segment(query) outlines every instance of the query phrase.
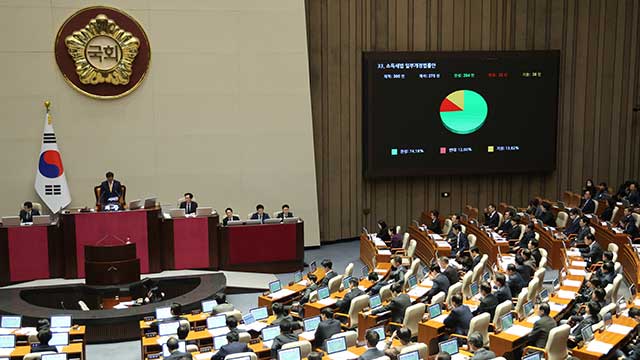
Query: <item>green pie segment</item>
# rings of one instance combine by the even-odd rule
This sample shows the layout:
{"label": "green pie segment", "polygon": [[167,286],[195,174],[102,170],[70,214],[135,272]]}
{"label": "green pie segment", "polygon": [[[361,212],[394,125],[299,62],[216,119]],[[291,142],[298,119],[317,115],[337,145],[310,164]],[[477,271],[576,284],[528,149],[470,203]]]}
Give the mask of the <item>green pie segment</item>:
{"label": "green pie segment", "polygon": [[448,95],[442,102],[440,108],[440,116],[443,124],[447,130],[457,134],[466,135],[474,132],[481,128],[485,122],[488,112],[488,107],[484,98],[476,92],[471,90],[458,90]]}

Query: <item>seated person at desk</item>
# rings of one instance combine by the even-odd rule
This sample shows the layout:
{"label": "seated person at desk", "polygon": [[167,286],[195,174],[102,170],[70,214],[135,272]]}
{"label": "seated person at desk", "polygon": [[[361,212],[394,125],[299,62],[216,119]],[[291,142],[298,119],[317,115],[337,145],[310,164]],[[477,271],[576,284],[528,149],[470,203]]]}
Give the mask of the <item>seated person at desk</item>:
{"label": "seated person at desk", "polygon": [[625,198],[629,202],[631,206],[636,206],[640,205],[640,193],[638,189],[638,184],[632,181],[629,185],[629,190]]}
{"label": "seated person at desk", "polygon": [[[620,350],[617,351],[617,355],[619,359],[624,358],[630,360],[640,360],[640,340],[637,333],[634,338],[630,341],[630,343],[624,351]],[[629,309],[628,316],[634,320],[635,320],[636,324],[640,323],[640,308],[634,307]]]}
{"label": "seated person at desk", "polygon": [[226,325],[229,330],[229,333],[235,333],[239,335],[241,333],[246,332],[246,330],[240,329],[238,327],[238,321],[236,317],[232,315],[227,315],[226,320]]}
{"label": "seated person at desk", "polygon": [[443,234],[446,235],[447,241],[451,242],[452,240],[456,238],[456,236],[453,231],[453,225],[461,223],[460,222],[460,215],[458,214],[452,214],[451,217],[451,223],[452,221],[451,228],[448,234]]}
{"label": "seated person at desk", "polygon": [[532,256],[532,252],[528,249],[524,249],[526,250],[521,251],[521,255],[524,261],[524,265],[528,266],[532,269],[531,270],[532,275],[537,269],[538,268],[535,260]]}
{"label": "seated person at desk", "polygon": [[499,228],[496,230],[500,233],[505,234],[509,234],[513,227],[510,220],[516,216],[517,215],[513,210],[509,210],[504,213],[504,217],[503,222]]}
{"label": "seated person at desk", "polygon": [[290,315],[288,310],[286,306],[281,303],[276,302],[272,304],[272,312],[275,317],[275,318],[271,323],[271,325],[278,325],[282,322],[285,321],[292,322],[294,318]]}
{"label": "seated person at desk", "polygon": [[[392,360],[397,360],[398,356],[403,349],[411,344],[412,346],[411,337],[412,339],[411,332],[407,327],[403,327],[398,330],[394,331],[391,337],[386,341],[385,346],[384,354]],[[398,338],[401,344],[394,346],[393,344],[393,339]]]}
{"label": "seated person at desk", "polygon": [[516,270],[521,276],[525,283],[528,283],[531,279],[532,275],[534,271],[529,265],[525,264],[525,260],[523,256],[521,255],[516,255],[515,259],[516,261]]}
{"label": "seated person at desk", "polygon": [[612,218],[613,212],[616,206],[616,200],[612,198],[608,198],[610,199],[606,199],[607,203],[607,206],[600,216],[601,221],[611,222]]}
{"label": "seated person at desk", "polygon": [[371,315],[374,315],[385,312],[390,311],[390,317],[392,322],[401,323],[403,322],[406,308],[411,305],[411,300],[408,294],[402,293],[403,287],[403,283],[395,283],[391,286],[392,298],[389,303],[384,306],[380,307],[371,311]]}
{"label": "seated person at desk", "polygon": [[282,211],[277,214],[277,218],[282,218],[280,219],[286,218],[290,218],[294,217],[294,215],[291,211],[290,213],[290,208],[288,204],[284,204],[282,207]]}
{"label": "seated person at desk", "polygon": [[496,354],[492,351],[488,350],[484,348],[484,340],[482,335],[478,332],[473,332],[475,333],[470,334],[468,340],[469,349],[474,355],[469,360],[488,360],[496,358]]}
{"label": "seated person at desk", "polygon": [[309,300],[311,292],[316,291],[319,287],[317,283],[317,277],[316,275],[312,273],[308,273],[307,276],[308,280],[312,283],[306,287],[299,302],[302,305],[306,304]]}
{"label": "seated person at desk", "polygon": [[396,227],[392,227],[387,231],[389,231],[390,239],[390,247],[393,249],[401,249],[403,246],[403,238],[402,234],[398,234],[397,231]]}
{"label": "seated person at desk", "polygon": [[157,332],[158,330],[159,323],[177,321],[183,320],[188,321],[188,319],[184,317],[181,316],[182,312],[182,308],[181,304],[177,303],[172,303],[170,309],[170,311],[172,315],[172,317],[166,319],[158,320],[153,321],[150,325],[152,331]]}
{"label": "seated person at desk", "polygon": [[45,327],[38,331],[37,336],[39,343],[35,346],[31,347],[31,353],[42,352],[57,352],[57,348],[54,346],[49,346],[49,342],[52,338],[52,333],[49,327]]}
{"label": "seated person at desk", "polygon": [[582,216],[579,221],[579,228],[578,232],[576,236],[571,243],[572,247],[578,244],[582,244],[584,243],[584,239],[587,235],[591,233],[590,228],[590,220],[587,216]]}
{"label": "seated person at desk", "polygon": [[494,204],[489,204],[487,208],[484,209],[484,213],[485,219],[484,225],[492,229],[494,229],[498,228],[499,222],[499,216],[497,212]]}
{"label": "seated person at desk", "polygon": [[548,338],[549,333],[553,328],[557,326],[556,321],[549,316],[550,312],[550,307],[548,303],[543,303],[538,306],[538,315],[541,317],[534,324],[532,331],[529,334],[527,338],[527,343],[532,346],[544,349]]}
{"label": "seated person at desk", "polygon": [[460,335],[467,335],[469,328],[470,322],[473,317],[472,313],[468,306],[464,305],[462,297],[459,293],[452,296],[451,301],[453,308],[443,322],[445,327],[453,331],[453,333]]}
{"label": "seated person at desk", "polygon": [[369,329],[366,332],[365,336],[366,340],[367,350],[363,354],[359,356],[357,360],[373,360],[385,356],[384,353],[377,348],[377,345],[380,339],[378,333]]}
{"label": "seated person at desk", "polygon": [[402,258],[397,255],[392,257],[390,262],[392,266],[391,270],[389,274],[389,281],[396,283],[404,281],[404,276],[407,270],[402,264]]}
{"label": "seated person at desk", "polygon": [[569,212],[569,218],[565,228],[562,233],[566,236],[572,235],[573,234],[577,234],[580,229],[580,221],[581,213],[579,209],[577,208],[572,208]]}
{"label": "seated person at desk", "polygon": [[168,357],[164,357],[165,360],[173,360],[192,359],[191,353],[179,351],[179,341],[174,336],[168,339],[166,344],[170,354]]}
{"label": "seated person at desk", "polygon": [[[315,348],[323,347],[326,340],[330,338],[334,335],[340,333],[342,330],[340,321],[334,319],[334,315],[333,311],[329,308],[322,308],[320,316],[322,321],[319,323],[314,335],[314,339],[313,344]],[[297,342],[297,335],[296,340]]]}
{"label": "seated person at desk", "polygon": [[226,208],[225,211],[226,216],[223,219],[223,225],[226,226],[229,221],[238,221],[241,219],[237,216],[233,215],[233,209],[231,208]]}
{"label": "seated person at desk", "polygon": [[639,232],[635,222],[635,218],[632,215],[632,208],[628,207],[624,209],[623,216],[622,220],[620,222],[620,226],[623,230],[623,233],[627,234],[633,239],[639,236]]}
{"label": "seated person at desk", "polygon": [[517,244],[513,249],[513,252],[517,252],[522,249],[528,249],[529,243],[530,241],[535,239],[536,232],[535,231],[535,225],[533,222],[529,222],[526,226],[524,234],[522,236]]}
{"label": "seated person at desk", "polygon": [[222,292],[218,292],[213,296],[213,300],[215,300],[217,304],[213,307],[212,314],[218,314],[228,312],[235,310],[234,306],[231,304],[227,303],[226,296],[227,295]]}
{"label": "seated person at desk", "polygon": [[384,220],[378,220],[377,225],[379,230],[376,236],[380,239],[385,242],[390,240],[389,232],[388,230],[389,228]]}
{"label": "seated person at desk", "polygon": [[196,210],[198,206],[197,202],[193,201],[193,194],[188,192],[183,195],[185,196],[184,197],[185,201],[181,202],[179,208],[181,209],[185,209],[185,214],[189,214],[196,213]]}
{"label": "seated person at desk", "polygon": [[525,287],[526,283],[521,275],[517,270],[515,264],[508,264],[507,269],[508,280],[507,281],[507,286],[509,287],[512,297],[517,297],[520,293],[523,287]]}
{"label": "seated person at desk", "polygon": [[473,313],[474,316],[481,314],[486,312],[490,314],[490,318],[493,319],[497,305],[499,304],[497,297],[491,292],[491,285],[487,282],[482,282],[480,286],[480,293],[482,298],[478,307]]}
{"label": "seated person at desk", "polygon": [[429,269],[428,277],[432,280],[433,284],[431,288],[425,294],[427,303],[430,303],[432,297],[440,292],[444,292],[446,295],[450,286],[450,282],[446,275],[440,272],[440,266],[437,264],[432,264]]}
{"label": "seated person at desk", "polygon": [[513,296],[510,289],[507,285],[506,278],[504,274],[500,273],[495,273],[495,284],[497,288],[495,292],[495,295],[498,301],[498,304],[508,300],[511,300]]}
{"label": "seated person at desk", "polygon": [[591,198],[592,194],[589,190],[588,190],[584,192],[580,207],[583,214],[591,214],[595,212],[595,201]]}
{"label": "seated person at desk", "polygon": [[606,288],[607,285],[612,284],[616,274],[615,273],[615,267],[613,262],[609,261],[609,262],[604,263],[601,268],[601,275],[597,277],[599,280],[602,288]]}
{"label": "seated person at desk", "polygon": [[271,358],[277,358],[277,351],[281,349],[283,345],[289,343],[298,341],[298,335],[294,333],[293,321],[286,320],[279,323],[280,329],[280,334],[274,338],[271,348]]}
{"label": "seated person at desk", "polygon": [[451,355],[445,352],[440,352],[435,356],[435,360],[452,360]]}
{"label": "seated person at desk", "polygon": [[260,220],[263,224],[265,219],[266,220],[270,218],[268,212],[267,214],[264,210],[264,206],[262,204],[258,204],[256,207],[256,212],[252,215],[250,219],[253,220]]}
{"label": "seated person at desk", "polygon": [[535,261],[536,267],[539,265],[542,258],[542,255],[539,249],[539,240],[535,239],[534,239],[529,242],[529,246],[528,248],[534,261]]}
{"label": "seated person at desk", "polygon": [[478,247],[476,246],[475,246],[470,249],[470,251],[472,262],[472,266],[470,270],[473,270],[474,267],[478,265],[481,260],[482,256],[480,255],[480,251]]}
{"label": "seated person at desk", "polygon": [[428,224],[425,225],[427,225],[427,229],[431,231],[436,234],[441,234],[442,230],[440,225],[439,212],[439,211],[435,209],[431,211],[430,210],[429,216],[430,220]]}
{"label": "seated person at desk", "polygon": [[[237,332],[229,332],[226,336],[228,343],[220,348],[211,358],[211,360],[224,360],[226,356],[233,354],[245,352],[253,352],[246,343],[239,342],[239,336]],[[274,338],[274,347],[276,342]]]}
{"label": "seated person at desk", "polygon": [[351,303],[352,300],[357,297],[366,294],[359,287],[359,280],[355,277],[351,277],[349,280],[349,292],[341,299],[336,302],[336,304],[339,313],[348,314],[350,309]]}
{"label": "seated person at desk", "polygon": [[177,336],[179,341],[185,342],[185,344],[192,344],[197,345],[197,341],[186,341],[190,331],[190,325],[186,323],[180,323],[177,330]]}
{"label": "seated person at desk", "polygon": [[519,239],[521,234],[521,229],[519,225],[520,225],[521,220],[520,216],[516,215],[512,217],[511,217],[508,222],[512,225],[510,225],[510,230],[504,234],[509,239]]}
{"label": "seated person at desk", "polygon": [[600,321],[599,317],[599,313],[601,309],[600,305],[597,303],[592,301],[587,304],[586,308],[586,312],[584,316],[576,315],[571,316],[568,323],[571,327],[571,331],[569,337],[569,347],[575,347],[579,343],[583,341],[582,332],[581,334],[582,329],[588,326],[592,326]]}
{"label": "seated person at desk", "polygon": [[603,251],[599,244],[597,243],[593,234],[590,233],[584,238],[586,247],[580,248],[581,257],[582,256],[589,266],[596,263],[602,259]]}
{"label": "seated person at desk", "polygon": [[324,287],[328,286],[329,280],[339,275],[332,269],[333,264],[331,260],[327,259],[323,259],[325,260],[322,260],[321,265],[325,273],[325,275],[321,282],[320,281],[319,287]]}
{"label": "seated person at desk", "polygon": [[106,173],[106,180],[101,183],[100,188],[100,197],[99,202],[101,205],[103,210],[119,210],[120,199],[122,195],[122,190],[121,183],[117,180],[115,180],[113,172],[110,171]]}
{"label": "seated person at desk", "polygon": [[35,216],[39,216],[40,214],[38,210],[37,209],[33,209],[33,205],[31,201],[26,201],[23,205],[23,209],[21,210],[20,211],[19,215],[21,223],[32,223],[33,221],[33,217]]}
{"label": "seated person at desk", "polygon": [[595,193],[594,199],[597,201],[603,200],[607,200],[611,198],[611,194],[609,194],[608,190],[608,186],[606,182],[600,182],[597,188],[596,195]]}
{"label": "seated person at desk", "polygon": [[462,232],[462,228],[460,224],[456,224],[452,226],[455,237],[451,239],[450,244],[452,248],[451,255],[454,256],[469,249],[469,242],[466,234]]}
{"label": "seated person at desk", "polygon": [[448,257],[443,256],[438,259],[438,263],[440,267],[441,273],[445,275],[449,281],[450,285],[459,282],[459,277],[458,270],[454,266],[450,264]]}
{"label": "seated person at desk", "polygon": [[536,217],[542,221],[544,225],[554,227],[556,226],[554,216],[551,210],[551,204],[548,202],[544,201],[540,206],[541,210],[541,215]]}

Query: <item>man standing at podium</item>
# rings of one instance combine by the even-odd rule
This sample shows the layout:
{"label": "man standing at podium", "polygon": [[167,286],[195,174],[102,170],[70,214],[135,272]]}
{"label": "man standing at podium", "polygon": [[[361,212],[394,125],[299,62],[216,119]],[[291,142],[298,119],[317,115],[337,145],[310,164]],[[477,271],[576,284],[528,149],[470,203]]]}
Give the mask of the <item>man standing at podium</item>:
{"label": "man standing at podium", "polygon": [[182,209],[185,209],[185,214],[188,214],[195,213],[198,206],[197,202],[193,201],[193,194],[188,192],[184,194],[184,197],[185,201],[181,202],[180,206],[178,206]]}
{"label": "man standing at podium", "polygon": [[119,206],[119,201],[122,194],[122,190],[121,183],[114,179],[114,174],[110,171],[106,173],[106,180],[101,183],[100,190],[100,203],[103,209],[108,209],[108,207],[115,205]]}

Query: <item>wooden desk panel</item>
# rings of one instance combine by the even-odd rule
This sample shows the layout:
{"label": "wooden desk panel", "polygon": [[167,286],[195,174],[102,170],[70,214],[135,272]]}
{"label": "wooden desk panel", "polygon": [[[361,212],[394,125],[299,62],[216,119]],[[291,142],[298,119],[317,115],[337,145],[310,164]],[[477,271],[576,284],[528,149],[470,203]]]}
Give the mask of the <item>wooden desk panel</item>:
{"label": "wooden desk panel", "polygon": [[[630,336],[611,332],[605,331],[599,331],[594,335],[594,340],[604,342],[613,346],[612,350],[609,353],[615,352],[616,348],[623,344],[623,340]],[[595,360],[604,358],[606,354],[595,353],[588,351],[586,346],[583,345],[572,350],[573,356],[574,356],[582,360]],[[614,316],[613,323],[634,328],[637,326],[636,321],[630,318],[622,316],[618,317]]]}

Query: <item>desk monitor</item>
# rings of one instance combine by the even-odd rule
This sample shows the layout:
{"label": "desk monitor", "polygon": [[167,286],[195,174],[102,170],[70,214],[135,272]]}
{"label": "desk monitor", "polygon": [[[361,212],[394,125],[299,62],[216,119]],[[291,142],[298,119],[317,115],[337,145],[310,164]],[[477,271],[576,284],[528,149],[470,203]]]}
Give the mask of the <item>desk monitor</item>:
{"label": "desk monitor", "polygon": [[581,330],[581,332],[584,342],[586,343],[592,340],[593,340],[594,336],[593,332],[592,327],[591,325],[586,325],[588,326],[584,326]]}
{"label": "desk monitor", "polygon": [[279,350],[277,354],[277,359],[280,360],[301,360],[301,351],[300,347],[292,347],[294,348],[283,349]]}
{"label": "desk monitor", "polygon": [[245,221],[245,225],[255,225],[262,224],[262,221],[258,219],[250,219]]}
{"label": "desk monitor", "polygon": [[217,336],[213,338],[214,345],[214,349],[218,350],[222,348],[221,347],[228,344],[228,341],[226,335],[227,334],[223,335]]}
{"label": "desk monitor", "polygon": [[292,217],[288,218],[284,218],[283,220],[283,223],[286,224],[297,223],[299,221],[299,217]]}
{"label": "desk monitor", "polygon": [[150,197],[144,199],[144,208],[147,209],[152,209],[156,207],[156,197]]}
{"label": "desk monitor", "polygon": [[212,207],[200,207],[196,209],[196,216],[210,216],[213,212],[213,211]]}
{"label": "desk monitor", "polygon": [[37,215],[33,217],[33,224],[36,225],[47,225],[51,223],[51,219],[49,215]]}
{"label": "desk monitor", "polygon": [[546,289],[544,289],[540,291],[540,298],[541,302],[545,302],[549,300],[549,291]]}
{"label": "desk monitor", "polygon": [[328,339],[326,342],[326,346],[327,352],[329,355],[347,350],[346,336],[339,336],[339,337]]}
{"label": "desk monitor", "polygon": [[142,199],[135,199],[137,200],[130,201],[128,206],[129,210],[136,210],[142,208],[144,204]]}
{"label": "desk monitor", "polygon": [[373,310],[381,306],[382,302],[381,300],[381,296],[378,294],[375,295],[370,297],[369,302],[369,306],[371,310]]}
{"label": "desk monitor", "polygon": [[58,315],[56,316],[52,316],[50,319],[50,327],[53,328],[70,328],[71,326],[71,316],[69,315]]}
{"label": "desk monitor", "polygon": [[364,277],[368,277],[369,273],[368,265],[367,267],[366,265],[361,268],[361,275]]}
{"label": "desk monitor", "polygon": [[269,283],[269,289],[271,294],[273,294],[281,290],[282,289],[282,285],[280,281],[281,280],[276,280]]}
{"label": "desk monitor", "polygon": [[186,216],[185,209],[181,209],[176,208],[169,210],[170,217],[174,219],[177,218],[183,218]]}
{"label": "desk monitor", "polygon": [[479,292],[479,288],[478,283],[475,282],[470,284],[470,288],[472,297],[476,296]]}
{"label": "desk monitor", "polygon": [[264,224],[278,224],[282,222],[282,219],[278,218],[270,218],[265,220],[264,219]]}
{"label": "desk monitor", "polygon": [[410,289],[412,289],[417,286],[417,279],[415,275],[413,274],[411,275],[410,275],[407,281],[409,290]]}
{"label": "desk monitor", "polygon": [[446,353],[450,355],[454,355],[458,353],[459,351],[458,342],[457,344],[457,339],[452,339],[445,341],[441,342],[438,344],[440,352]]}
{"label": "desk monitor", "polygon": [[303,277],[303,273],[301,271],[297,271],[294,275],[294,283],[298,283],[302,281]]}
{"label": "desk monitor", "polygon": [[255,308],[250,310],[251,315],[258,321],[262,320],[267,319],[269,315],[267,307],[258,307],[260,308]]}
{"label": "desk monitor", "polygon": [[41,360],[67,360],[67,354],[65,353],[59,353],[57,354],[45,354],[41,355]]}
{"label": "desk monitor", "polygon": [[174,321],[170,322],[162,322],[158,324],[158,332],[159,336],[163,337],[165,336],[176,335],[179,325],[179,321]]}
{"label": "desk monitor", "polygon": [[441,304],[437,303],[428,306],[429,318],[432,319],[436,318],[442,314],[442,310],[440,305]]}
{"label": "desk monitor", "polygon": [[243,323],[246,325],[249,325],[257,321],[255,319],[253,315],[254,314],[248,313],[242,316]]}
{"label": "desk monitor", "polygon": [[369,331],[373,331],[377,333],[379,337],[379,341],[384,341],[386,337],[386,335],[384,331],[384,327],[382,326],[378,326],[380,327],[377,327],[369,329]]}
{"label": "desk monitor", "polygon": [[542,360],[542,353],[540,352],[534,352],[534,353],[527,355],[522,358],[522,360]]}
{"label": "desk monitor", "polygon": [[8,334],[4,335],[0,335],[0,348],[14,348],[16,339],[14,334]]}
{"label": "desk monitor", "polygon": [[273,340],[274,338],[280,334],[280,327],[277,325],[273,325],[275,326],[270,326],[266,327],[261,331],[262,339],[265,342]]}
{"label": "desk monitor", "polygon": [[158,320],[162,320],[170,318],[173,316],[171,312],[171,308],[169,307],[162,307],[160,308],[156,308],[155,312],[157,321]]}
{"label": "desk monitor", "polygon": [[226,317],[224,314],[208,317],[206,322],[207,324],[207,328],[210,329],[214,329],[221,328],[226,326]]}
{"label": "desk monitor", "polygon": [[414,350],[403,354],[398,355],[398,360],[420,360],[419,352],[418,350]]}
{"label": "desk monitor", "polygon": [[2,328],[9,329],[14,328],[12,329],[21,328],[21,316],[8,316],[6,315],[1,317],[0,323],[1,323],[0,327]]}
{"label": "desk monitor", "polygon": [[500,320],[501,320],[501,325],[502,331],[506,331],[507,330],[513,326],[513,317],[512,313],[508,313],[504,315],[503,315]]}
{"label": "desk monitor", "polygon": [[348,276],[343,278],[342,283],[344,289],[349,289],[350,287],[350,280],[352,277],[350,276]]}
{"label": "desk monitor", "polygon": [[4,227],[15,226],[19,226],[20,224],[20,220],[19,216],[5,216],[7,217],[2,217],[2,223]]}
{"label": "desk monitor", "polygon": [[490,280],[491,276],[490,271],[489,273],[488,271],[483,273],[483,280],[488,282]]}
{"label": "desk monitor", "polygon": [[69,343],[69,333],[65,332],[54,332],[53,331],[51,340],[49,341],[49,345],[54,346],[67,346]]}
{"label": "desk monitor", "polygon": [[327,298],[330,296],[330,292],[328,287],[322,287],[317,290],[318,300],[322,300]]}
{"label": "desk monitor", "polygon": [[212,312],[214,307],[218,305],[216,300],[205,300],[201,302],[201,306],[202,312],[210,313]]}
{"label": "desk monitor", "polygon": [[303,320],[304,331],[307,332],[315,331],[317,328],[321,320],[320,316],[315,316],[313,317],[307,318]]}
{"label": "desk monitor", "polygon": [[309,269],[310,269],[309,271],[313,273],[314,272],[317,270],[317,265],[316,261],[314,261],[309,264]]}
{"label": "desk monitor", "polygon": [[523,308],[524,312],[524,316],[526,317],[530,316],[533,312],[534,308],[534,304],[533,301],[528,301],[528,302],[524,304]]}
{"label": "desk monitor", "polygon": [[244,221],[240,220],[231,220],[229,221],[228,221],[226,226],[239,226],[244,224]]}

